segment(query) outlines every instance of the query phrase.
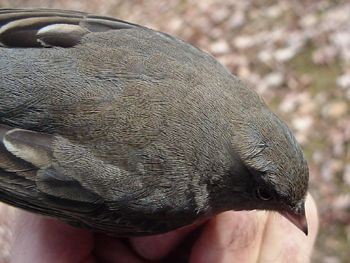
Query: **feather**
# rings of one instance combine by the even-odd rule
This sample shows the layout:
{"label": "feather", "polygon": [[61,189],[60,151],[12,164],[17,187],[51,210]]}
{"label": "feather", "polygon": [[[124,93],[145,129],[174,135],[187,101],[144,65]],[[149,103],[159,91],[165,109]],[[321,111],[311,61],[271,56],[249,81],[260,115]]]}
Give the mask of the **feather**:
{"label": "feather", "polygon": [[129,29],[138,26],[133,24],[112,18],[90,15],[86,13],[79,12],[43,9],[28,10],[22,9],[6,9],[0,11],[0,42],[3,46],[12,47],[49,47],[54,46],[67,47],[71,47],[77,44],[86,33],[91,32],[98,32],[110,30]]}

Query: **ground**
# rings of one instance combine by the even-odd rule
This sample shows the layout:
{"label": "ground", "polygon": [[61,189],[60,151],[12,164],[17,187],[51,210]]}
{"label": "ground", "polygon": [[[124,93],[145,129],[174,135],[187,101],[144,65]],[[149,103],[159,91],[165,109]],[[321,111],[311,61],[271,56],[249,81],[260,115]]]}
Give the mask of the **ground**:
{"label": "ground", "polygon": [[[54,1],[50,0],[0,0],[0,7],[48,7],[72,9],[110,15],[175,35],[211,53],[234,73],[244,80],[263,97],[273,110],[286,120],[304,149],[310,168],[310,191],[315,198],[318,205],[321,224],[320,232],[313,257],[313,262],[344,262],[350,258],[349,246],[350,242],[350,3],[346,1],[318,0],[297,1],[253,0],[228,1],[212,0],[195,1],[183,0],[153,1],[130,0],[132,1],[102,0],[81,1],[71,0]],[[0,251],[5,262],[8,245],[1,245],[11,235],[4,226],[0,230]],[[13,211],[6,207],[6,212]]]}

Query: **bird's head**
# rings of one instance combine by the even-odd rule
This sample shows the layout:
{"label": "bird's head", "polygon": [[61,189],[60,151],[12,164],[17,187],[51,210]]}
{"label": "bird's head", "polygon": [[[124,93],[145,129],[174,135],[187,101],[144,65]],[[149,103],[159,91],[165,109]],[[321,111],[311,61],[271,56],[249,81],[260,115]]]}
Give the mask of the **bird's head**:
{"label": "bird's head", "polygon": [[[305,200],[307,192],[309,175],[307,163],[300,147],[289,128],[274,114],[267,109],[261,109],[251,112],[243,121],[235,123],[236,131],[233,142],[231,142],[229,147],[231,163],[228,163],[223,182],[217,181],[212,186],[212,191],[217,192],[224,190],[218,189],[223,187],[226,194],[220,202],[224,206],[220,208],[226,210],[230,209],[241,210],[251,210],[256,209],[277,211],[288,219],[307,235],[307,226],[305,214]],[[224,186],[224,181],[229,183]]]}

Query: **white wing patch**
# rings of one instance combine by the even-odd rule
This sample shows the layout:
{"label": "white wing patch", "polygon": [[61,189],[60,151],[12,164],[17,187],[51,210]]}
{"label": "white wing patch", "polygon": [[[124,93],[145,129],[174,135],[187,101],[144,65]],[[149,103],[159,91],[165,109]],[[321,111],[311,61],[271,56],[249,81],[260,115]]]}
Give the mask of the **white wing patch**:
{"label": "white wing patch", "polygon": [[18,157],[32,164],[37,167],[44,168],[51,164],[51,160],[50,153],[43,148],[35,147],[35,145],[31,145],[16,139],[11,138],[15,133],[24,131],[20,129],[15,129],[8,131],[5,135],[3,139],[3,143],[5,147],[9,152]]}

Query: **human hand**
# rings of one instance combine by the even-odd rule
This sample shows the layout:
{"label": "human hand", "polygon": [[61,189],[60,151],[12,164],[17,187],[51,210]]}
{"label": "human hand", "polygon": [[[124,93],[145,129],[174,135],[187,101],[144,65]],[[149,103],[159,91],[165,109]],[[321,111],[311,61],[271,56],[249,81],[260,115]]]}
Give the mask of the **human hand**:
{"label": "human hand", "polygon": [[[125,239],[109,237],[101,234],[96,234],[69,226],[59,221],[39,216],[19,210],[13,222],[14,237],[11,254],[11,263],[33,262],[42,263],[50,262],[55,263],[61,263],[124,262],[132,263],[145,262],[152,260],[159,260],[176,248],[195,227],[191,226],[160,235]],[[202,231],[192,246],[188,262],[194,263],[198,262],[202,263],[217,262],[221,263],[230,262],[289,262],[292,258],[292,262],[309,262],[318,227],[318,220],[316,206],[314,201],[309,195],[306,204],[306,210],[309,228],[309,235],[307,236],[284,218],[277,214],[260,211],[225,212],[204,223]]]}

